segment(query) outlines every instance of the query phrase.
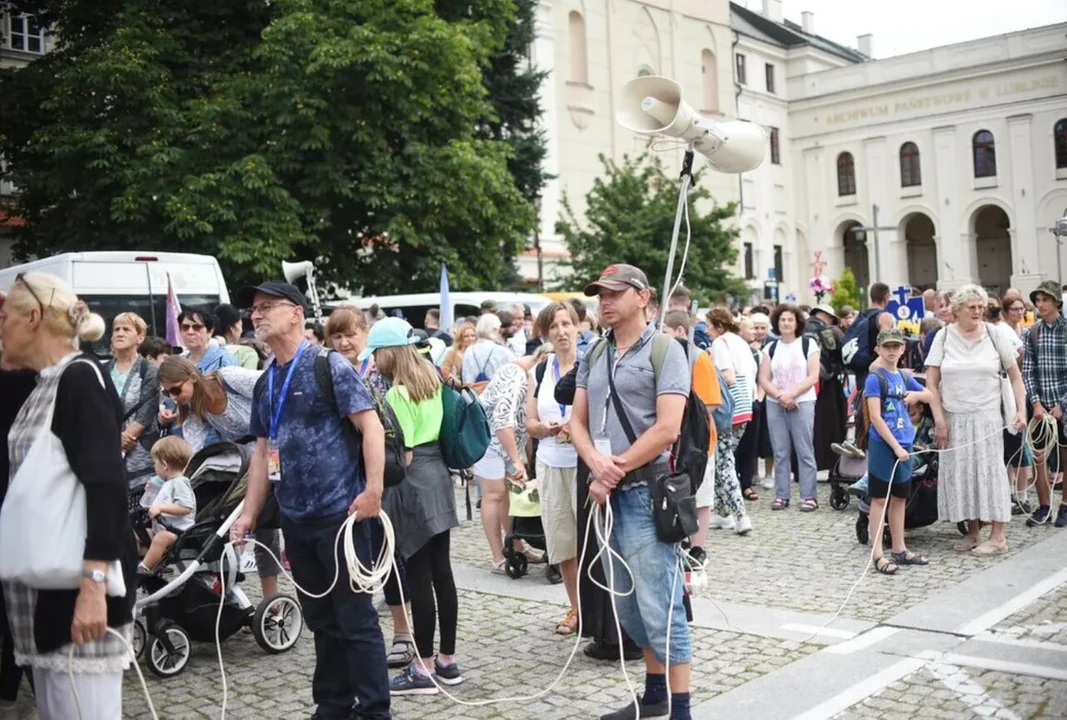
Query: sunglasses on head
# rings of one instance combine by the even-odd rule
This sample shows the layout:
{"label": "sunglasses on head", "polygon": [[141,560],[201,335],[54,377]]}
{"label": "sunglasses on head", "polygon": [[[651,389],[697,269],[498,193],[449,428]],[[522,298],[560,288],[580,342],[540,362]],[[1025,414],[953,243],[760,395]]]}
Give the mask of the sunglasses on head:
{"label": "sunglasses on head", "polygon": [[[47,306],[40,297],[30,284],[29,284],[25,278],[25,273],[19,273],[15,279],[15,283],[21,283],[22,285],[30,294],[37,303],[42,313]],[[52,296],[54,297],[55,290],[53,288]],[[51,297],[48,305],[51,305]]]}

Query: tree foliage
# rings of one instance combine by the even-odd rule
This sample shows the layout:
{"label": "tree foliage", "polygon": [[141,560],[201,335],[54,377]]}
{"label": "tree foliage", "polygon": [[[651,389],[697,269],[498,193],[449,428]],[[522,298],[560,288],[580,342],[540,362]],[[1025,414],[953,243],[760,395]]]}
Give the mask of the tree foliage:
{"label": "tree foliage", "polygon": [[16,237],[16,253],[41,255],[71,250],[128,248],[199,252],[217,255],[231,283],[278,276],[282,260],[315,259],[325,279],[350,288],[382,293],[435,286],[440,262],[448,262],[454,288],[494,287],[534,226],[535,212],[508,167],[516,156],[512,145],[482,130],[498,120],[487,94],[482,71],[504,45],[516,11],[511,0],[467,0],[470,12],[442,18],[432,0],[232,0],[222,3],[181,0],[17,0],[16,10],[38,15],[58,32],[57,50],[20,70],[5,70],[0,78],[4,109],[0,122],[0,152],[10,161],[10,179],[20,187],[14,210],[28,221]]}
{"label": "tree foliage", "polygon": [[[615,262],[632,264],[644,270],[655,287],[661,287],[665,275],[678,197],[679,180],[665,172],[662,162],[656,155],[624,158],[621,165],[602,156],[603,171],[586,197],[587,206],[585,222],[578,219],[568,198],[564,197],[562,218],[556,226],[570,253],[568,268],[571,274],[561,279],[561,290],[577,290],[598,275],[607,264]],[[700,210],[700,201],[711,198],[710,193],[699,184],[699,173],[688,197],[691,242],[682,279],[695,298],[703,302],[720,301],[727,295],[738,295],[745,292],[743,284],[730,273],[737,254],[734,243],[739,231],[727,223],[736,213],[736,203],[716,204],[707,213]],[[674,272],[677,276],[685,246],[685,225],[683,221]]]}
{"label": "tree foliage", "polygon": [[850,306],[855,310],[860,309],[863,305],[862,293],[858,287],[855,275],[851,268],[845,267],[840,277],[834,281],[834,291],[831,296],[830,301],[836,312],[840,312],[841,308],[846,305]]}

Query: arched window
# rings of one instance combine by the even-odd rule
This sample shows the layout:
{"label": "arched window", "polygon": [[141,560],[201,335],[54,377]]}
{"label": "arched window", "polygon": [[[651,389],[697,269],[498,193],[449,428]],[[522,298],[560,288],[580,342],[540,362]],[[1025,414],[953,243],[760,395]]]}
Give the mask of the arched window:
{"label": "arched window", "polygon": [[838,191],[839,196],[850,196],[856,194],[856,190],[855,169],[853,156],[848,152],[842,152],[837,159],[837,169]]}
{"label": "arched window", "polygon": [[919,186],[922,184],[921,175],[920,154],[917,145],[913,142],[905,142],[901,147],[899,152],[900,158],[900,165],[901,187],[907,187]]}
{"label": "arched window", "polygon": [[972,143],[973,151],[974,172],[975,178],[993,177],[997,176],[995,153],[995,142],[993,134],[986,130],[981,130],[974,134]]}
{"label": "arched window", "polygon": [[1067,168],[1067,117],[1058,121],[1054,127],[1054,138],[1056,169]]}
{"label": "arched window", "polygon": [[575,83],[588,84],[588,72],[587,55],[586,32],[584,18],[578,11],[572,11],[569,15],[570,69],[570,81]]}
{"label": "arched window", "polygon": [[701,56],[702,73],[704,96],[704,103],[702,109],[710,111],[719,111],[717,72],[717,65],[715,56],[712,51],[708,49],[703,49]]}

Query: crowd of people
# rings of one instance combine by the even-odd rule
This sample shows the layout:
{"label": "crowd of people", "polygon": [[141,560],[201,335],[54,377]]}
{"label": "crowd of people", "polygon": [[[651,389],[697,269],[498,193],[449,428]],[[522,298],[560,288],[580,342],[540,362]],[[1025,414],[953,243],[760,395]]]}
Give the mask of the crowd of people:
{"label": "crowd of people", "polygon": [[[186,309],[178,318],[183,349],[149,336],[145,319],[125,312],[112,320],[106,360],[79,348],[105,336],[104,323],[57,277],[33,273],[19,276],[0,309],[0,426],[9,440],[0,473],[4,492],[28,474],[59,473],[84,487],[87,529],[80,583],[66,589],[43,588],[6,577],[0,700],[12,702],[25,669],[30,669],[40,718],[76,717],[68,660],[81,706],[95,717],[119,717],[125,648],[106,627],[130,637],[134,593],[113,591],[116,572],[129,590],[140,574],[155,574],[178,536],[196,522],[196,499],[183,472],[191,457],[217,442],[252,446],[244,513],[230,531],[237,545],[252,533],[263,594],[276,593],[281,549],[297,583],[314,594],[341,577],[327,597],[301,597],[306,623],[316,636],[313,693],[317,718],[389,718],[392,695],[429,694],[463,682],[456,646],[459,608],[450,555],[451,532],[457,525],[454,469],[444,460],[441,443],[446,385],[472,389],[485,412],[491,442],[474,467],[489,573],[506,573],[506,551],[557,568],[570,606],[553,630],[563,636],[579,631],[579,606],[591,657],[643,659],[646,671],[640,711],[629,705],[603,718],[690,717],[688,607],[676,568],[704,568],[712,529],[745,536],[756,531],[748,509],[762,499],[772,511],[818,512],[818,472],[830,470],[842,453],[864,455],[868,474],[855,488],[870,500],[872,518],[886,509],[893,545],[885,556],[880,522],[873,530],[875,569],[886,576],[929,561],[906,547],[904,508],[917,449],[967,447],[939,458],[939,519],[968,526],[956,550],[991,556],[1006,550],[1005,524],[1025,513],[1028,525],[1067,526],[1067,494],[1053,513],[1051,493],[1066,461],[1067,331],[1059,285],[1045,282],[1027,298],[1014,290],[995,300],[975,285],[923,296],[931,312],[918,341],[905,338],[886,309],[890,288],[878,282],[870,288],[868,310],[782,304],[738,310],[716,305],[697,318],[689,291],[677,286],[662,308],[642,269],[614,263],[584,289],[598,303],[553,302],[535,315],[521,305],[501,310],[488,301],[480,314],[443,329],[436,309],[423,318],[424,329],[349,302],[334,309],[323,326],[307,318],[308,301],[294,285],[272,281],[240,290],[236,306]],[[350,591],[345,565],[334,566],[338,530],[352,512],[369,521],[385,510],[396,529],[396,568],[384,591],[394,635],[387,645],[371,597]],[[681,543],[665,541],[651,502],[674,469],[694,402],[709,430],[697,439],[707,466],[691,485],[696,523]],[[615,526],[608,541],[633,574],[615,570],[620,636],[608,628],[611,603],[589,583],[578,545],[598,506],[610,505]],[[528,502],[533,487],[544,534],[544,548],[509,537],[516,506]],[[387,488],[387,428],[397,425],[403,440],[404,481]],[[377,522],[362,522],[354,542],[368,564],[383,542]],[[269,497],[281,508],[281,530],[256,526]],[[130,519],[141,511],[151,520],[144,532],[132,533]],[[1037,506],[1025,500],[1033,477]],[[57,437],[62,454],[44,446]]]}

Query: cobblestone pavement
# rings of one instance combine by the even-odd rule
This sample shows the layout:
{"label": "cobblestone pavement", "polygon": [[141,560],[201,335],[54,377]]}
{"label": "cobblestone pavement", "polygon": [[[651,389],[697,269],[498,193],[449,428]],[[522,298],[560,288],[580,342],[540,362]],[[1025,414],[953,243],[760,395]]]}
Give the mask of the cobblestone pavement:
{"label": "cobblestone pavement", "polygon": [[1067,716],[1067,682],[993,671],[974,671],[951,665],[934,664],[890,685],[872,697],[835,716],[836,720],[891,720],[895,719],[948,720],[969,720],[973,718],[996,718],[1002,720],[1036,720],[1042,718],[1061,720]]}
{"label": "cobblestone pavement", "polygon": [[[856,503],[842,513],[829,508],[827,485],[821,483],[818,513],[770,512],[768,491],[749,507],[756,528],[747,538],[715,530],[708,543],[711,566],[706,597],[752,608],[786,609],[811,615],[834,613],[866,564],[867,550],[855,540]],[[552,633],[566,603],[562,587],[550,587],[539,572],[509,584],[494,583],[492,593],[475,581],[460,591],[459,659],[467,681],[453,691],[461,700],[534,695],[555,679],[575,642]],[[1067,681],[930,662],[840,713],[840,718],[1067,718]],[[843,618],[880,622],[1006,560],[1029,545],[1059,532],[1049,528],[1028,529],[1014,521],[1007,532],[1012,551],[997,558],[979,559],[951,550],[959,536],[955,527],[944,524],[909,532],[909,547],[930,557],[930,567],[908,569],[903,578],[868,575],[841,614]],[[267,656],[247,633],[241,633],[222,644],[229,690],[227,718],[304,718],[312,712],[310,678],[313,667],[313,638],[307,629],[296,647],[285,655]],[[443,696],[395,699],[394,716],[400,720],[431,718],[591,718],[625,703],[628,695],[617,664],[592,662],[579,651],[564,678],[551,694],[537,701],[474,707],[457,706]],[[820,647],[749,633],[693,627],[693,695],[695,704],[734,690],[725,701],[757,679],[773,680],[803,658],[816,659]],[[218,718],[222,690],[214,645],[198,644],[186,672],[167,681],[145,674],[160,717],[174,720]],[[991,633],[1067,646],[1067,586],[1062,586],[991,627]],[[452,539],[455,566],[487,568],[489,555],[476,510],[473,522],[463,522]],[[138,681],[131,670],[125,681],[126,718],[149,717]],[[253,575],[243,585],[255,601],[258,586]],[[638,663],[629,666],[638,683],[643,677]],[[389,617],[382,618],[386,639],[391,635]],[[28,717],[28,698],[22,697],[22,717]],[[463,517],[463,492],[458,490],[458,506]]]}

